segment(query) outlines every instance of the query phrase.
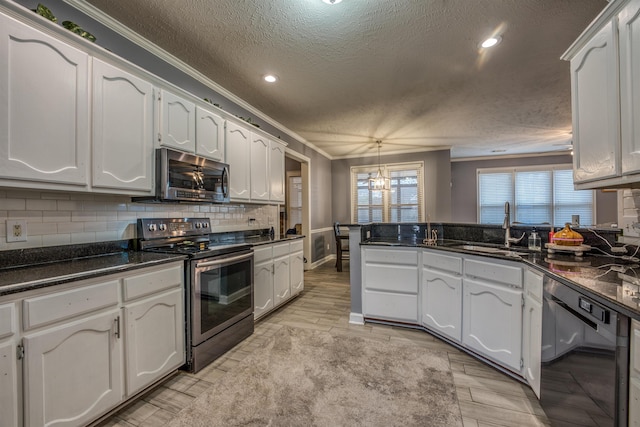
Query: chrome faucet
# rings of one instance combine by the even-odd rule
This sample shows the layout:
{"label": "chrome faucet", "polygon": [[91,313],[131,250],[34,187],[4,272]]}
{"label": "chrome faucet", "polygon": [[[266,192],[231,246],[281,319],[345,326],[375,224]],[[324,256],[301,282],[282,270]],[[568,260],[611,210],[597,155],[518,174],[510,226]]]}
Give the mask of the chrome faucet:
{"label": "chrome faucet", "polygon": [[511,243],[517,243],[521,241],[524,237],[526,233],[525,232],[518,238],[511,238],[510,225],[511,227],[510,220],[510,203],[506,200],[505,205],[505,216],[502,228],[505,230],[505,244],[504,242],[506,248],[510,248]]}

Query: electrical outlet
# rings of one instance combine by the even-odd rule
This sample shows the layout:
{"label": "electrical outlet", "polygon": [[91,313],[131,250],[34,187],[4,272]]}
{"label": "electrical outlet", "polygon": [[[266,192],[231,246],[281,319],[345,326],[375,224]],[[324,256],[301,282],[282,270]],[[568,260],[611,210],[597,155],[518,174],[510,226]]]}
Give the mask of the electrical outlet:
{"label": "electrical outlet", "polygon": [[26,220],[22,219],[16,220],[6,220],[6,238],[7,242],[16,242],[27,241],[27,224]]}
{"label": "electrical outlet", "polygon": [[330,250],[330,244],[327,244],[327,250]]}

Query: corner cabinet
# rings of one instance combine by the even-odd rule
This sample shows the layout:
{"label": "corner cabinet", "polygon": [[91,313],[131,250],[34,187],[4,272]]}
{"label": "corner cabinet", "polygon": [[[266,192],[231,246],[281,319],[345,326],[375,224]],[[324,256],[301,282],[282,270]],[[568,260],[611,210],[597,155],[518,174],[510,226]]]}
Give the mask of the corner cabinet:
{"label": "corner cabinet", "polygon": [[108,63],[94,58],[93,63],[93,140],[92,163],[92,188],[97,189],[122,189],[130,193],[138,190],[143,194],[149,194],[153,189],[153,140],[154,88],[151,83]]}
{"label": "corner cabinet", "polygon": [[0,109],[0,179],[13,180],[13,185],[23,187],[62,189],[70,185],[88,189],[89,119],[89,55],[46,34],[0,13],[0,91],[2,95]]}
{"label": "corner cabinet", "polygon": [[620,0],[611,2],[561,58],[571,62],[571,81],[574,155],[574,181],[577,189],[638,187],[640,181],[640,129],[637,125],[640,121],[640,0]]}

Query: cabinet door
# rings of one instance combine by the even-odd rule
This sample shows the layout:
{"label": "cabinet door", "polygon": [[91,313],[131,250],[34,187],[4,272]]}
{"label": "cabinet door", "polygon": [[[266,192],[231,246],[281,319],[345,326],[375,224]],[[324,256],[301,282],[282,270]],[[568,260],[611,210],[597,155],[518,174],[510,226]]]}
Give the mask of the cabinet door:
{"label": "cabinet door", "polygon": [[180,288],[133,303],[127,304],[125,308],[125,320],[126,328],[125,335],[126,345],[127,395],[130,396],[184,364],[185,358],[184,331],[183,289]]}
{"label": "cabinet door", "polygon": [[191,153],[195,152],[195,104],[180,97],[170,92],[163,90],[161,92],[159,133],[160,143],[161,146],[176,148]]}
{"label": "cabinet door", "polygon": [[198,106],[196,109],[196,154],[221,162],[225,161],[224,127],[225,123],[223,118],[216,114]]}
{"label": "cabinet door", "polygon": [[292,296],[298,295],[304,288],[304,259],[302,251],[298,251],[290,255],[290,279],[291,292]]}
{"label": "cabinet door", "polygon": [[640,427],[640,378],[631,378],[630,382],[629,403],[629,421],[628,425],[631,427]]}
{"label": "cabinet door", "polygon": [[616,44],[614,22],[612,21],[604,27],[591,39],[571,61],[572,106],[574,153],[574,182],[579,183],[598,179],[614,177],[620,174],[619,100],[618,89],[617,48]]}
{"label": "cabinet door", "polygon": [[250,194],[250,154],[251,132],[244,128],[232,122],[228,121],[226,125],[225,145],[226,161],[229,165],[230,186],[230,195],[231,199],[242,200],[249,200]]}
{"label": "cabinet door", "polygon": [[274,278],[273,263],[270,259],[269,261],[254,265],[254,319],[257,319],[269,311],[274,307]]}
{"label": "cabinet door", "polygon": [[423,269],[421,298],[422,302],[422,322],[425,326],[438,332],[460,343],[462,336],[462,277],[427,269]]}
{"label": "cabinet door", "polygon": [[463,343],[473,349],[507,367],[520,372],[522,333],[522,291],[511,288],[489,284],[465,278],[463,282]]}
{"label": "cabinet door", "polygon": [[525,296],[525,301],[523,327],[523,350],[524,376],[538,398],[540,397],[541,354],[542,348],[542,298],[543,276],[526,269],[524,274]]}
{"label": "cabinet door", "polygon": [[269,140],[259,135],[252,134],[250,153],[251,158],[250,162],[251,166],[250,183],[251,193],[250,200],[269,200],[269,181],[268,166],[269,144]]}
{"label": "cabinet door", "polygon": [[88,55],[57,40],[8,17],[0,16],[0,79],[0,177],[4,178],[55,183],[72,184],[86,186],[88,179],[87,174],[89,146],[89,136]]}
{"label": "cabinet door", "polygon": [[25,353],[24,366],[24,395],[25,425],[39,427],[47,425],[66,426],[86,425],[90,421],[118,404],[123,396],[121,355],[122,343],[119,336],[122,331],[119,324],[120,310],[115,310],[110,312],[82,319],[25,336],[23,340]]}
{"label": "cabinet door", "polygon": [[619,15],[620,86],[621,116],[622,174],[640,173],[640,59],[640,0],[631,0],[622,10]]}
{"label": "cabinet door", "polygon": [[138,191],[149,193],[153,190],[152,166],[153,161],[153,88],[152,84],[127,72],[97,59],[93,59],[93,126],[92,187],[123,189],[132,192]]}
{"label": "cabinet door", "polygon": [[18,377],[17,368],[18,364],[16,356],[16,345],[12,340],[0,345],[0,414],[2,414],[0,418],[0,425],[8,427],[18,426]]}
{"label": "cabinet door", "polygon": [[269,181],[270,185],[270,200],[273,202],[285,203],[285,151],[284,146],[272,140],[270,144],[269,165],[269,173],[270,177]]}
{"label": "cabinet door", "polygon": [[274,260],[274,305],[277,306],[291,297],[290,280],[289,259],[289,255],[284,256]]}

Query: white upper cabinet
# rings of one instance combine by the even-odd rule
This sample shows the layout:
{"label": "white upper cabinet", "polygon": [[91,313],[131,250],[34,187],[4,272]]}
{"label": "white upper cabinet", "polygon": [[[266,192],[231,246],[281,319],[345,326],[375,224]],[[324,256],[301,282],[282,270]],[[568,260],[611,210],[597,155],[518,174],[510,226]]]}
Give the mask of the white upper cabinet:
{"label": "white upper cabinet", "polygon": [[251,169],[251,200],[258,200],[265,201],[269,200],[269,159],[270,143],[268,139],[256,134],[252,134],[250,151],[251,155],[250,161]]}
{"label": "white upper cabinet", "polygon": [[620,78],[622,161],[622,174],[640,173],[640,0],[631,0],[621,11],[619,15]]}
{"label": "white upper cabinet", "polygon": [[640,101],[640,0],[619,0],[610,3],[561,58],[571,60],[573,132],[574,154],[574,180],[577,189],[602,188],[636,188],[640,186]]}
{"label": "white upper cabinet", "polygon": [[194,153],[196,148],[195,139],[195,104],[179,96],[165,90],[161,90],[160,98],[160,119],[158,135],[160,146],[167,147],[176,148],[183,151]]}
{"label": "white upper cabinet", "polygon": [[89,148],[89,130],[88,55],[52,37],[4,15],[0,16],[0,178],[30,181],[34,187],[48,188],[35,183],[57,183],[84,186],[88,184],[87,163]]}
{"label": "white upper cabinet", "polygon": [[153,164],[153,97],[154,89],[152,84],[121,69],[97,59],[93,59],[93,119],[92,186],[111,189],[121,189],[129,193],[137,191],[148,194],[153,188],[152,168]]}
{"label": "white upper cabinet", "polygon": [[225,120],[220,116],[197,105],[196,110],[196,154],[216,161],[225,162]]}
{"label": "white upper cabinet", "polygon": [[269,165],[270,201],[274,202],[285,203],[285,147],[281,144],[272,140],[270,142]]}
{"label": "white upper cabinet", "polygon": [[225,145],[226,153],[226,161],[229,165],[230,185],[229,184],[231,200],[249,200],[250,196],[250,156],[251,132],[244,128],[228,120],[226,127],[226,141]]}
{"label": "white upper cabinet", "polygon": [[614,22],[612,21],[600,30],[580,51],[571,61],[573,132],[574,144],[574,182],[579,183],[598,179],[615,177],[620,174],[619,153],[619,114],[617,54]]}

